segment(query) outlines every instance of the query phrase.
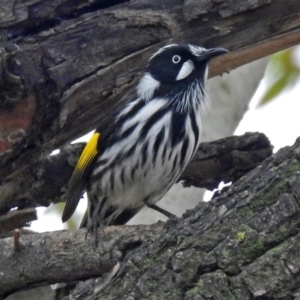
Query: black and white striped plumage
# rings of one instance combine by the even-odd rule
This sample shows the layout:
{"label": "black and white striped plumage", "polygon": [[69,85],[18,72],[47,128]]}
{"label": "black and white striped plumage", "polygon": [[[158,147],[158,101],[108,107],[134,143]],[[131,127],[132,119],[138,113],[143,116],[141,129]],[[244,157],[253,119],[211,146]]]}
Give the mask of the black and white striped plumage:
{"label": "black and white striped plumage", "polygon": [[[199,145],[201,133],[201,127],[200,110],[206,99],[204,86],[207,74],[207,63],[210,58],[228,52],[221,48],[208,49],[190,45],[176,45],[167,45],[160,49],[150,58],[148,66],[136,89],[136,97],[129,99],[118,111],[113,121],[111,133],[102,140],[97,140],[97,147],[95,155],[76,175],[76,168],[73,176],[87,181],[86,187],[89,201],[87,227],[90,229],[100,225],[124,224],[138,211],[145,205],[151,206],[161,199],[176,181],[193,156]],[[78,183],[76,178],[71,185],[63,218],[64,222],[72,215],[77,205],[83,185]],[[102,128],[98,128],[96,132],[101,132]]]}

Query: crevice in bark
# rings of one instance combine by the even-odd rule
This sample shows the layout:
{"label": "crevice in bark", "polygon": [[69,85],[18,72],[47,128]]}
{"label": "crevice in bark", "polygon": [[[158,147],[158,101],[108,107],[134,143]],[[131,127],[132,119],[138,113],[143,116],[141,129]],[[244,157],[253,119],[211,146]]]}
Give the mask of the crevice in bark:
{"label": "crevice in bark", "polygon": [[75,5],[73,5],[73,1],[68,1],[57,6],[53,12],[52,10],[50,16],[46,15],[43,11],[47,1],[35,3],[36,4],[29,5],[27,9],[28,13],[28,19],[24,21],[20,22],[13,26],[2,29],[8,29],[9,35],[9,39],[16,40],[19,38],[24,38],[29,37],[33,35],[37,35],[54,27],[60,24],[64,21],[78,18],[79,16],[112,7],[123,3],[130,2],[130,0],[119,0],[105,1],[101,1],[76,1]]}

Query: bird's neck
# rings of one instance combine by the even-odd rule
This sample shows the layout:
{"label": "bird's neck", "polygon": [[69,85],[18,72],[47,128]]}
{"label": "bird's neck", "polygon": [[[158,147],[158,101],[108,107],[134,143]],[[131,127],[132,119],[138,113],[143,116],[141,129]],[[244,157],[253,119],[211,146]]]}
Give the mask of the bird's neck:
{"label": "bird's neck", "polygon": [[200,79],[189,82],[177,82],[176,84],[172,84],[161,86],[154,92],[153,99],[156,98],[166,99],[169,104],[176,112],[185,114],[192,110],[197,111],[205,104],[206,100],[206,95],[203,83]]}
{"label": "bird's neck", "polygon": [[137,95],[146,102],[154,100],[158,98],[162,99],[166,99],[171,106],[178,112],[185,113],[191,110],[197,110],[205,104],[206,99],[206,95],[204,87],[205,81],[205,75],[203,72],[206,70],[201,70],[204,71],[200,74],[196,73],[191,77],[185,80],[176,81],[174,82],[161,84],[160,82],[153,78],[151,74],[147,73],[143,76],[137,88]]}
{"label": "bird's neck", "polygon": [[206,99],[206,95],[204,87],[202,83],[203,82],[197,81],[196,80],[192,82],[184,89],[178,90],[173,91],[169,96],[170,101],[176,110],[176,111],[180,112],[185,113],[192,111],[198,111],[203,104],[205,103]]}

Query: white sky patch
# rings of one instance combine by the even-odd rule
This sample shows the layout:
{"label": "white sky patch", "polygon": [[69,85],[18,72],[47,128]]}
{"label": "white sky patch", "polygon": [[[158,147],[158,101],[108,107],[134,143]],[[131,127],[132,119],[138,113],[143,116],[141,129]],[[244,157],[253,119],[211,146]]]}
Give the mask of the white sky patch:
{"label": "white sky patch", "polygon": [[[299,125],[299,119],[300,103],[299,99],[300,89],[300,82],[293,88],[287,90],[277,97],[268,103],[260,107],[258,107],[259,102],[266,88],[266,84],[265,79],[263,79],[252,99],[249,106],[249,109],[244,116],[234,134],[235,135],[241,135],[247,132],[260,132],[265,134],[269,139],[272,145],[274,146],[273,153],[276,153],[280,148],[293,145],[297,137],[300,136]],[[204,201],[209,201],[213,194],[213,192],[207,191],[204,195]],[[223,184],[218,187],[221,188],[225,185],[222,183]]]}
{"label": "white sky patch", "polygon": [[295,63],[298,68],[300,68],[300,47],[296,47],[293,49],[292,56],[293,62]]}
{"label": "white sky patch", "polygon": [[[37,208],[37,212],[38,220],[31,222],[30,228],[28,229],[38,232],[53,231],[66,229],[67,228],[66,223],[63,223],[61,219],[61,214],[57,213],[52,210],[50,205],[50,211],[45,207],[39,207]],[[87,207],[87,200],[86,193],[85,193],[83,198],[80,200],[72,219],[76,220],[76,222],[79,226],[82,219],[84,213]]]}
{"label": "white sky patch", "polygon": [[85,142],[89,141],[93,134],[94,134],[94,130],[77,139],[72,142],[72,144],[78,143],[81,142]]}
{"label": "white sky patch", "polygon": [[270,140],[272,145],[274,145],[274,153],[284,146],[288,146],[293,144],[298,136],[300,136],[299,125],[299,119],[300,103],[299,99],[300,89],[300,84],[298,84],[293,88],[289,89],[268,103],[260,107],[256,107],[260,99],[260,96],[264,90],[264,81],[263,81],[250,105],[250,109],[246,113],[239,126],[234,134],[240,135],[250,131],[253,132],[258,131],[266,134],[266,135]]}
{"label": "white sky patch", "polygon": [[219,185],[217,189],[215,189],[212,191],[207,190],[204,195],[203,197],[203,201],[206,202],[210,201],[213,195],[216,191],[221,190],[225,187],[227,187],[231,185],[232,183],[230,182],[225,184],[222,180]]}
{"label": "white sky patch", "polygon": [[191,60],[187,60],[189,61],[184,62],[176,78],[177,81],[181,80],[189,76],[195,68],[194,64]]}
{"label": "white sky patch", "polygon": [[56,155],[60,153],[60,149],[56,149],[54,150],[49,154],[52,155]]}

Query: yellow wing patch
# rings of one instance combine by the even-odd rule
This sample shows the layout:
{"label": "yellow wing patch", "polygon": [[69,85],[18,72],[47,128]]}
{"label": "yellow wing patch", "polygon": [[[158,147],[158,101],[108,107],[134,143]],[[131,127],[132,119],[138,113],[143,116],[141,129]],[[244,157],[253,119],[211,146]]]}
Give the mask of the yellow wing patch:
{"label": "yellow wing patch", "polygon": [[97,146],[98,140],[100,137],[100,133],[96,132],[95,132],[85,147],[79,159],[75,168],[75,170],[81,171],[85,169],[87,167],[97,154],[98,153]]}
{"label": "yellow wing patch", "polygon": [[98,153],[97,145],[100,137],[100,132],[95,132],[87,144],[82,152],[74,170],[71,178],[68,185],[68,189],[66,197],[66,202],[62,216],[62,221],[65,222],[72,216],[78,204],[86,183],[86,178],[90,170],[91,164],[94,159]]}

